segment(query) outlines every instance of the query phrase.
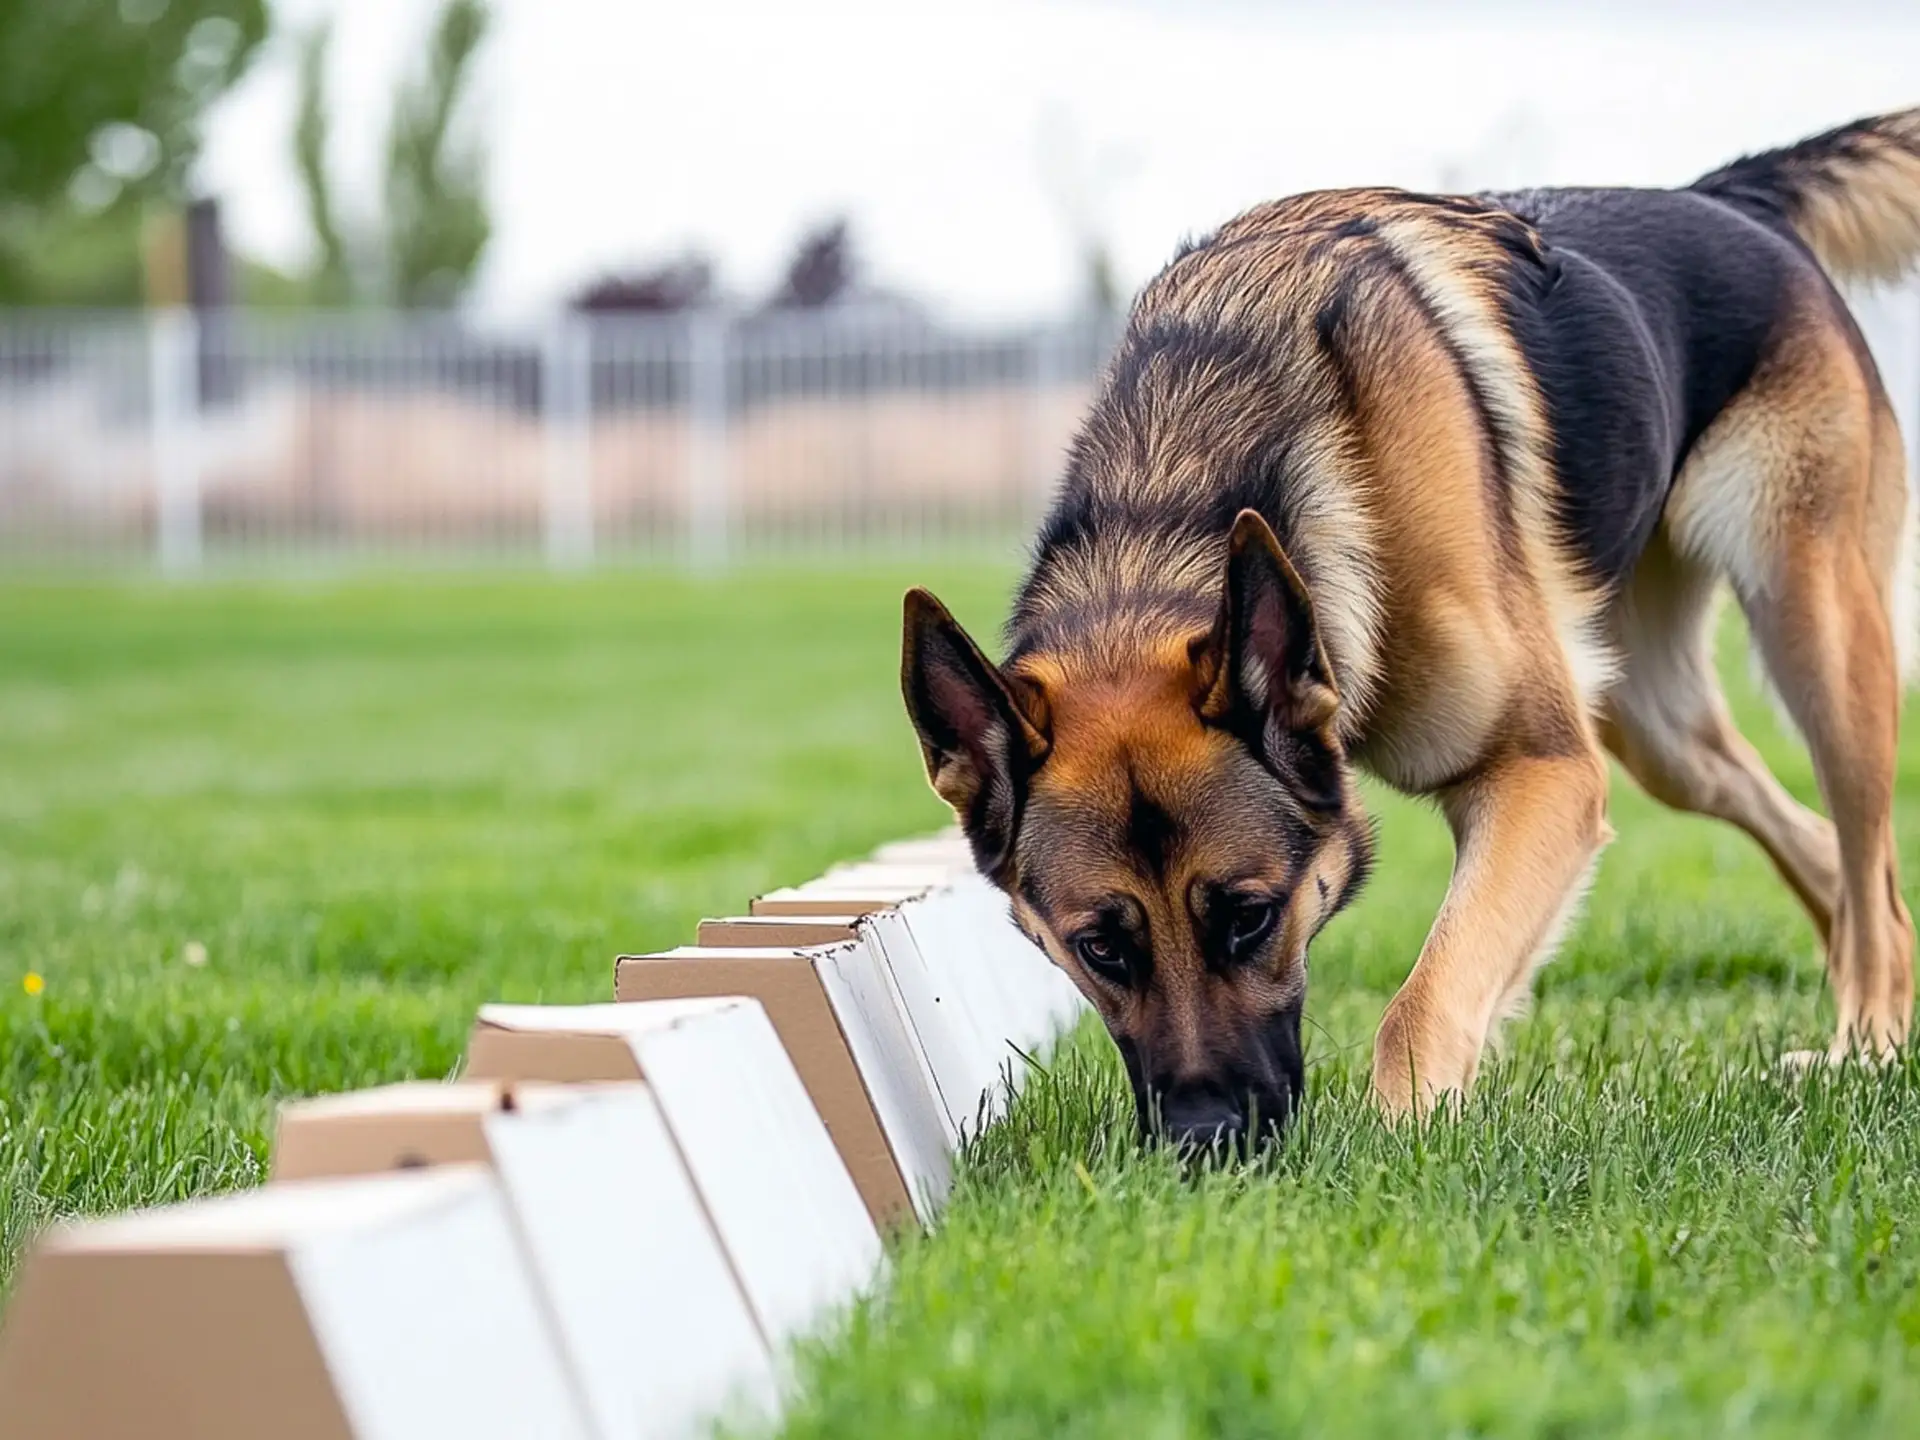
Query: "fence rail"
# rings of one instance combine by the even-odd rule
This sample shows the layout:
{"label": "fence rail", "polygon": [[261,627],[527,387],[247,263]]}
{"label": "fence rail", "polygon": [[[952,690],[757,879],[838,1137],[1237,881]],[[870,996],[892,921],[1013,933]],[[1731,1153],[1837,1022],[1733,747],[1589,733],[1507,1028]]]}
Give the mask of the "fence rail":
{"label": "fence rail", "polygon": [[[575,569],[606,559],[662,558],[709,566],[764,553],[1017,540],[1041,513],[1114,335],[1109,323],[1071,323],[994,332],[962,332],[906,317],[698,317],[642,321],[566,316],[523,330],[484,330],[438,317],[174,313],[0,313],[0,563],[136,562],[181,575],[218,560],[273,563],[303,556],[504,556]],[[1920,437],[1920,287],[1855,299],[1911,445]]]}
{"label": "fence rail", "polygon": [[698,316],[686,322],[559,318],[531,330],[492,332],[421,317],[198,315],[181,313],[0,316],[0,556],[150,559],[178,574],[217,557],[267,558],[313,552],[537,555],[564,569],[607,556],[665,556],[708,565],[767,550],[1012,539],[1038,515],[1113,335],[1092,322],[976,335],[915,322]]}

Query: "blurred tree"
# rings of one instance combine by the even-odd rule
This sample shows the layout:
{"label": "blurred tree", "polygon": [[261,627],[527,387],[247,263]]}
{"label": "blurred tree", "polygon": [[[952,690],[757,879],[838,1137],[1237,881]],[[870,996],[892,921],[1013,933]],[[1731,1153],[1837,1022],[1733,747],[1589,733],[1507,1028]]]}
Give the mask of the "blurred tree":
{"label": "blurred tree", "polygon": [[768,303],[772,309],[807,309],[825,307],[849,297],[858,275],[849,222],[841,216],[804,233],[787,265],[782,283]]}
{"label": "blurred tree", "polygon": [[189,169],[199,147],[199,121],[208,105],[243,73],[268,30],[264,0],[0,0],[0,299],[16,303],[133,303],[141,297],[141,204],[150,199],[176,203],[185,198]]}
{"label": "blurred tree", "polygon": [[305,196],[307,212],[319,256],[301,299],[325,306],[345,305],[352,297],[353,280],[347,247],[337,221],[326,153],[332,126],[325,91],[325,68],[331,47],[332,23],[322,21],[298,38],[298,103],[293,145],[295,162]]}
{"label": "blurred tree", "polygon": [[487,0],[445,0],[433,21],[423,72],[400,80],[388,125],[380,220],[369,223],[341,213],[328,165],[331,116],[325,86],[332,31],[324,21],[305,33],[299,41],[299,102],[291,145],[314,238],[315,261],[303,284],[287,288],[262,273],[253,294],[301,304],[331,306],[376,299],[407,308],[452,306],[468,288],[492,232],[485,191],[484,155],[477,136],[462,132],[462,113],[475,62],[492,20]]}
{"label": "blurred tree", "polygon": [[491,233],[481,148],[472,137],[455,134],[457,111],[469,84],[472,66],[490,23],[487,0],[446,0],[434,25],[425,74],[403,83],[397,94],[389,131],[385,188],[389,282],[393,301],[404,306],[450,304],[468,287]]}
{"label": "blurred tree", "polygon": [[44,204],[77,185],[90,208],[100,210],[123,188],[145,184],[179,193],[198,144],[198,121],[207,104],[238,78],[268,30],[264,0],[0,0],[0,204]]}

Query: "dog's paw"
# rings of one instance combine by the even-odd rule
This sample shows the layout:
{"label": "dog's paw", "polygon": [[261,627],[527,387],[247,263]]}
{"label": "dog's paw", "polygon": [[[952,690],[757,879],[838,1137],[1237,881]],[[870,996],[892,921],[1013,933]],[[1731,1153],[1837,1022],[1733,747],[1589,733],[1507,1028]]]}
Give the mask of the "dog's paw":
{"label": "dog's paw", "polygon": [[1797,1050],[1784,1052],[1780,1058],[1780,1068],[1789,1074],[1800,1075],[1817,1068],[1842,1065],[1851,1062],[1877,1067],[1891,1063],[1897,1056],[1897,1049],[1890,1045],[1865,1049],[1856,1039],[1845,1042],[1837,1041],[1826,1050]]}

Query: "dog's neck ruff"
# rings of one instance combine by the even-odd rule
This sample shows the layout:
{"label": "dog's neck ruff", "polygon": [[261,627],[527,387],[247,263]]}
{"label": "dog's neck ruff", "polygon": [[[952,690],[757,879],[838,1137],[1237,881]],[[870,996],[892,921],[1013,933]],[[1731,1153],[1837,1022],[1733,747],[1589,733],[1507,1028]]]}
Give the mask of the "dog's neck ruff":
{"label": "dog's neck ruff", "polygon": [[[1036,566],[1010,630],[1012,657],[1046,655],[1066,679],[1115,679],[1164,662],[1170,647],[1181,646],[1214,623],[1220,610],[1225,560],[1225,537],[1118,526],[1079,536],[1072,545],[1051,549]],[[1289,506],[1287,553],[1307,586],[1321,640],[1341,702],[1335,726],[1343,741],[1357,737],[1376,687],[1380,617],[1371,527],[1357,504],[1328,493],[1311,505]]]}

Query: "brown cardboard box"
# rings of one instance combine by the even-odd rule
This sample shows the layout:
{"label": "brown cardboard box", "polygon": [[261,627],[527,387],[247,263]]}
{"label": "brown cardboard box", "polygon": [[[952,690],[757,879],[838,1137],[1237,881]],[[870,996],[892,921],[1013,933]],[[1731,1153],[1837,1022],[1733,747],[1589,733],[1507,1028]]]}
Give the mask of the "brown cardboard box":
{"label": "brown cardboard box", "polygon": [[696,937],[697,945],[715,948],[741,948],[806,946],[854,940],[856,915],[829,915],[824,916],[760,916],[709,918],[700,922]]}
{"label": "brown cardboard box", "polygon": [[817,916],[838,913],[858,916],[900,904],[947,885],[960,871],[948,864],[857,862],[834,867],[822,876],[798,886],[777,890],[756,899],[750,908],[753,916]]}
{"label": "brown cardboard box", "polygon": [[274,1182],[480,1160],[495,1174],[514,1222],[514,1233],[571,1363],[597,1435],[692,1434],[729,1411],[765,1415],[773,1409],[777,1391],[771,1354],[714,1224],[648,1087],[637,1083],[580,1086],[487,1082],[410,1083],[286,1103],[281,1109],[274,1161]]}
{"label": "brown cardboard box", "polygon": [[468,1047],[467,1077],[514,1082],[640,1080],[658,1108],[771,1345],[779,1349],[870,1284],[883,1258],[879,1236],[861,1196],[764,1008],[756,999],[733,996],[652,1003],[567,1006],[493,1005],[482,1007]]}
{"label": "brown cardboard box", "polygon": [[28,1440],[332,1440],[425,1433],[510,1440],[531,1435],[581,1440],[593,1433],[493,1178],[477,1167],[281,1186],[53,1229],[27,1260],[0,1336],[0,1435]]}
{"label": "brown cardboard box", "polygon": [[489,1115],[514,1110],[515,1098],[506,1085],[493,1081],[464,1083],[412,1082],[282,1103],[279,1110],[270,1174],[274,1182],[374,1173],[460,1163],[488,1164],[490,1157],[483,1121]]}
{"label": "brown cardboard box", "polygon": [[949,1187],[955,1133],[932,1084],[931,1071],[875,954],[861,939],[810,947],[727,948],[691,946],[653,954],[617,958],[615,996],[620,1001],[656,1001],[718,995],[750,995],[764,1007],[877,1225],[887,1228],[930,1218]]}
{"label": "brown cardboard box", "polygon": [[811,886],[782,888],[754,898],[749,909],[754,917],[795,917],[858,916],[893,907],[926,893],[928,886],[891,884],[855,885],[846,888],[827,886],[816,882]]}

